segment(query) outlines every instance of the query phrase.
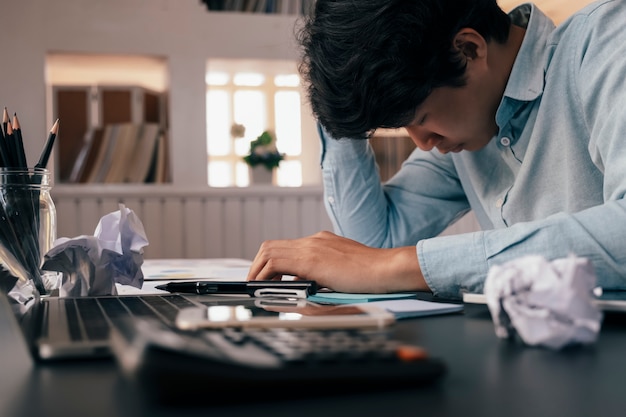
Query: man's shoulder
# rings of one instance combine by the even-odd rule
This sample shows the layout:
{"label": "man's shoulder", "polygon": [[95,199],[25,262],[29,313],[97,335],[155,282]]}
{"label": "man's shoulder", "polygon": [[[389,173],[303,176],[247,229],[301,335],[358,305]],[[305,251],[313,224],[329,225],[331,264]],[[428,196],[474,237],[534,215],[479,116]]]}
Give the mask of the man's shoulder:
{"label": "man's shoulder", "polygon": [[619,0],[598,0],[587,5],[571,15],[557,27],[556,33],[568,33],[571,35],[575,34],[582,36],[600,33],[616,29],[623,31],[626,14],[626,2]]}

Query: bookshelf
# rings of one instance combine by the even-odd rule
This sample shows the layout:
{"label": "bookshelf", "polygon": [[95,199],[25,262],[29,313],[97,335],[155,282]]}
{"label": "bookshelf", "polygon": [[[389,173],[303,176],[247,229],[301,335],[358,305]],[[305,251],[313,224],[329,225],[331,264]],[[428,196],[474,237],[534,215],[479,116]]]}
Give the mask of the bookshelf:
{"label": "bookshelf", "polygon": [[416,147],[404,129],[379,129],[374,136],[370,139],[370,143],[373,149],[378,166],[381,179],[384,182],[391,178],[400,168],[402,164]]}
{"label": "bookshelf", "polygon": [[[57,164],[59,172],[57,180],[63,181],[69,178],[72,169],[73,163],[76,159],[82,147],[83,139],[90,126],[90,92],[89,88],[81,87],[61,87],[54,90],[55,108],[55,118],[59,118],[64,121],[63,127],[59,133],[58,138],[63,137],[63,143],[59,140],[56,144]],[[66,126],[65,119],[71,120]]]}
{"label": "bookshelf", "polygon": [[311,11],[315,4],[315,0],[200,0],[206,7],[208,11],[215,12],[262,13],[269,14],[300,15],[306,15]]}
{"label": "bookshelf", "polygon": [[[157,125],[163,135],[167,135],[166,93],[157,92],[140,86],[117,86],[113,85],[99,86],[84,85],[74,86],[55,85],[52,89],[53,93],[53,116],[63,121],[63,127],[59,132],[57,144],[57,183],[91,182],[99,177],[95,172],[91,175],[79,172],[80,168],[76,166],[78,162],[92,154],[87,165],[95,165],[98,158],[93,156],[94,150],[86,149],[95,144],[99,146],[111,146],[115,148],[110,150],[124,155],[133,153],[134,143],[139,141],[145,126]],[[125,182],[130,178],[139,178],[121,173],[118,165],[112,172],[102,174],[97,182]],[[130,156],[124,159],[130,164],[134,162]],[[167,160],[167,149],[162,149],[165,154]],[[160,178],[167,178],[164,173]],[[113,134],[120,131],[120,135]],[[107,150],[101,149],[102,153]]]}

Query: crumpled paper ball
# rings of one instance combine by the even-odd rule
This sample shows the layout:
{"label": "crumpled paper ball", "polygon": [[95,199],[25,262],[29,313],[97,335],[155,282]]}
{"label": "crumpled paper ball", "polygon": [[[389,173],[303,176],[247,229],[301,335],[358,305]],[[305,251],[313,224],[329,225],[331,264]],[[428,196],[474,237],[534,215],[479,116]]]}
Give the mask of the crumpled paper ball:
{"label": "crumpled paper ball", "polygon": [[73,297],[117,294],[116,283],[142,288],[143,282],[143,274],[142,269],[144,248],[148,243],[142,223],[133,211],[121,204],[119,211],[107,214],[100,219],[93,236],[82,235],[74,238],[60,238],[56,240],[52,249],[45,255],[43,269],[63,273],[62,283],[59,289],[59,297]]}
{"label": "crumpled paper ball", "polygon": [[596,341],[600,329],[603,316],[593,301],[593,292],[596,282],[596,278],[591,262],[587,259],[574,256],[548,261],[539,255],[530,255],[491,267],[484,285],[484,291],[497,336],[501,338],[509,338],[517,334],[527,345],[560,349],[571,344],[590,344]]}

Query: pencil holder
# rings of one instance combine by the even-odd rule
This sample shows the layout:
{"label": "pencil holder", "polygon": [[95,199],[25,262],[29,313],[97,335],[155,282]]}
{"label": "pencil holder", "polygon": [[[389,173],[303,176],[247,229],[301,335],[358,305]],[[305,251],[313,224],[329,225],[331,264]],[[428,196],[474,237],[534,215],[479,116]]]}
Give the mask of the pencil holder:
{"label": "pencil holder", "polygon": [[13,168],[0,168],[0,217],[2,225],[0,229],[0,257],[2,261],[14,274],[27,275],[19,278],[30,279],[40,294],[48,294],[59,286],[60,274],[54,271],[42,271],[43,257],[52,246],[56,238],[57,226],[56,208],[50,194],[52,186],[52,178],[48,169],[36,168],[17,169]]}

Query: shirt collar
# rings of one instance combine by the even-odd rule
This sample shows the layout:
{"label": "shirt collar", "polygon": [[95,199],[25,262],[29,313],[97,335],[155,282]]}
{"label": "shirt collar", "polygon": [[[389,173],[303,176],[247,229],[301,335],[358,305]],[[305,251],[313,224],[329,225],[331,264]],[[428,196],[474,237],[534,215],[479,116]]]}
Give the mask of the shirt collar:
{"label": "shirt collar", "polygon": [[521,46],[514,63],[505,91],[503,96],[522,101],[533,101],[542,94],[544,86],[544,76],[547,59],[547,50],[546,46],[550,35],[555,28],[554,23],[538,8],[534,4],[526,3],[514,9],[509,13],[513,23],[527,29]]}

